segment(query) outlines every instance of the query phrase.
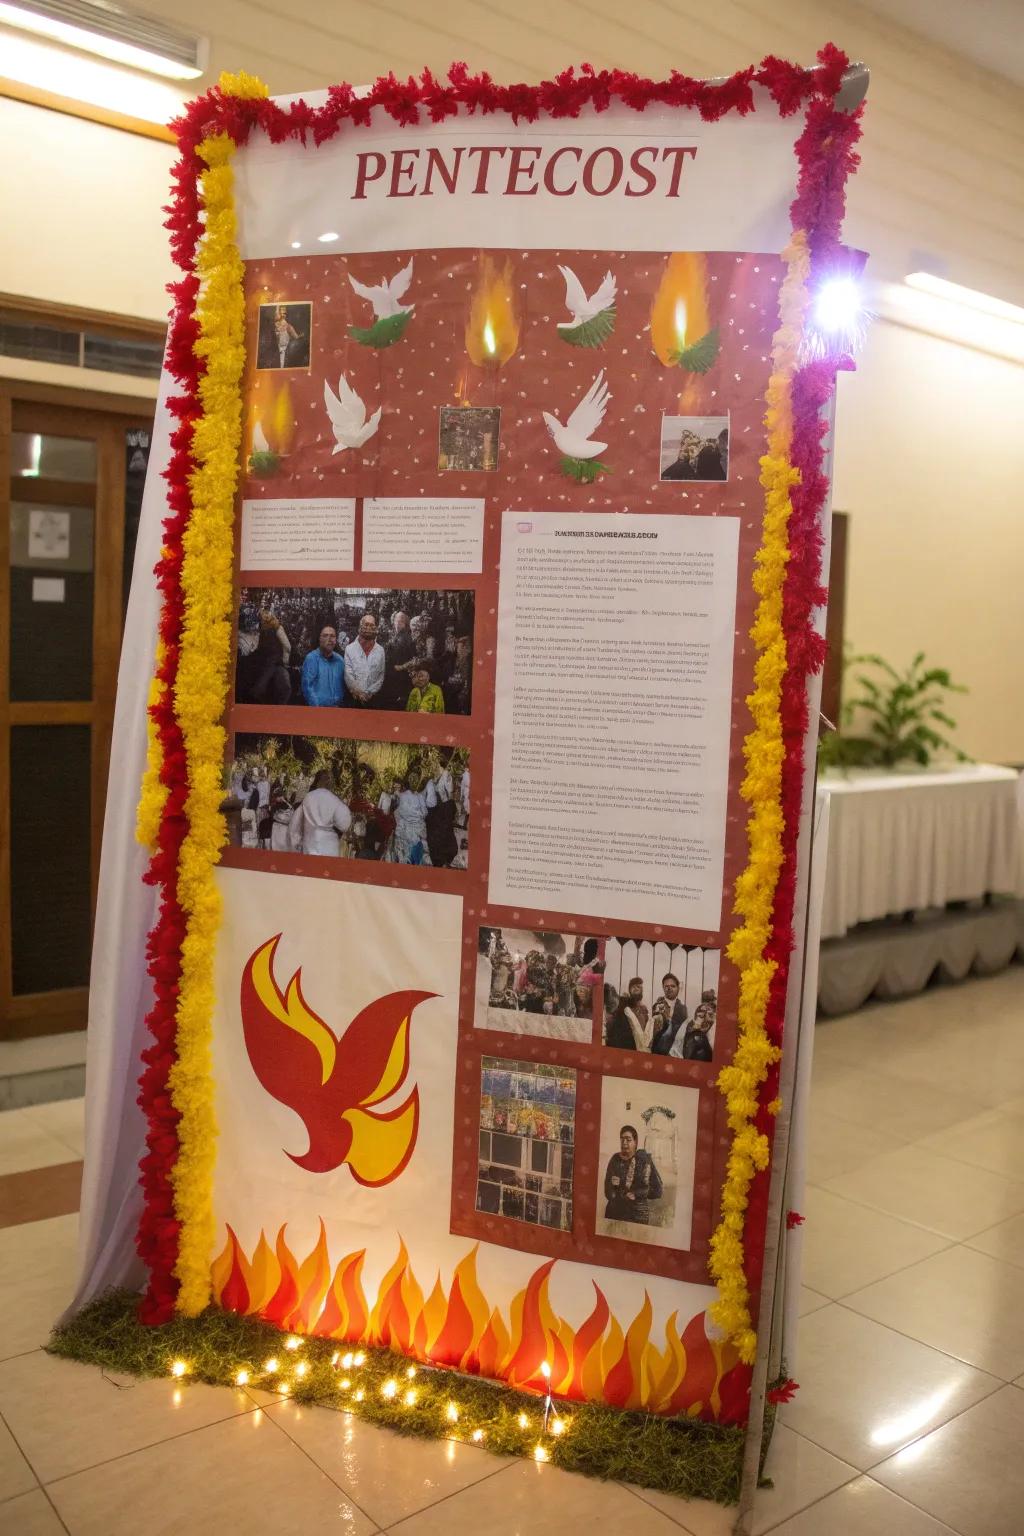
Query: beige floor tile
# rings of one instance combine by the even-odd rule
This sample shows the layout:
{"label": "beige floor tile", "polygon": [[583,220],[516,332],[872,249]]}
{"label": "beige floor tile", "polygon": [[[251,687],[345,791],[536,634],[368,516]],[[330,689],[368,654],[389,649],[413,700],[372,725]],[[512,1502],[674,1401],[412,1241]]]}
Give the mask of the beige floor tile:
{"label": "beige floor tile", "polygon": [[[917,1084],[886,1075],[877,1056],[859,1068],[843,1064],[826,1063],[819,1071],[816,1063],[811,1097],[820,1112],[873,1129],[913,1140],[975,1115],[990,1106],[954,1086],[938,1088],[927,1084]],[[958,1080],[954,1075],[949,1084],[956,1084]]]}
{"label": "beige floor tile", "polygon": [[11,1536],[67,1536],[66,1529],[55,1512],[46,1494],[38,1490],[23,1495],[0,1507],[0,1527]]}
{"label": "beige floor tile", "polygon": [[991,1110],[922,1140],[919,1145],[942,1155],[995,1173],[1012,1180],[1024,1179],[1024,1119],[998,1110]]}
{"label": "beige floor tile", "polygon": [[52,1327],[72,1297],[77,1267],[77,1214],[0,1229],[0,1360],[5,1360],[38,1348],[48,1341]]}
{"label": "beige floor tile", "polygon": [[998,1259],[1024,1267],[1024,1212],[977,1234],[967,1240],[966,1246],[978,1250]]}
{"label": "beige floor tile", "polygon": [[873,1477],[964,1536],[1020,1536],[1024,1520],[1024,1393],[1008,1386],[904,1450],[874,1470]]}
{"label": "beige floor tile", "polygon": [[798,1308],[798,1316],[803,1317],[809,1315],[820,1308],[829,1304],[829,1298],[801,1284]]}
{"label": "beige floor tile", "polygon": [[37,1480],[29,1464],[21,1452],[14,1437],[1,1419],[0,1421],[0,1502],[36,1488]]}
{"label": "beige floor tile", "polygon": [[947,1238],[961,1240],[1024,1210],[1024,1182],[1012,1181],[988,1170],[955,1161],[917,1145],[904,1147],[872,1159],[858,1169],[828,1180],[824,1186],[831,1192],[927,1228]]}
{"label": "beige floor tile", "polygon": [[81,1158],[84,1154],[84,1097],[35,1106],[34,1111],[42,1128],[50,1135],[65,1143]]}
{"label": "beige floor tile", "polygon": [[0,1361],[10,1360],[36,1350],[47,1343],[53,1327],[73,1297],[73,1281],[70,1277],[65,1281],[35,1283],[30,1277],[11,1285],[0,1284]]}
{"label": "beige floor tile", "polygon": [[[777,1524],[819,1500],[857,1475],[855,1469],[781,1424],[775,1431],[764,1474],[775,1486],[759,1490],[756,1495],[753,1526],[754,1536],[775,1528]],[[707,1501],[687,1502],[642,1490],[642,1496],[657,1508],[671,1514],[691,1536],[730,1536],[737,1512]]]}
{"label": "beige floor tile", "polygon": [[833,1454],[864,1471],[1001,1386],[1002,1381],[851,1311],[833,1304],[805,1319],[800,1327],[796,1368],[800,1389],[794,1401],[783,1409],[784,1423]]}
{"label": "beige floor tile", "polygon": [[72,1536],[180,1536],[223,1536],[227,1532],[245,1532],[247,1536],[308,1536],[318,1532],[356,1536],[372,1536],[375,1527],[261,1410],[117,1458],[54,1483],[47,1490]]}
{"label": "beige floor tile", "polygon": [[111,1377],[95,1367],[55,1358],[38,1351],[0,1364],[0,1410],[40,1480],[43,1484],[106,1460],[252,1409],[244,1392],[194,1383],[179,1386],[171,1381]]}
{"label": "beige floor tile", "polygon": [[924,1260],[912,1268],[896,1273],[846,1298],[845,1306],[1008,1382],[1024,1371],[1024,1289],[1019,1268],[959,1245]]}
{"label": "beige floor tile", "polygon": [[949,1528],[867,1477],[861,1477],[774,1529],[771,1536],[957,1536]]}
{"label": "beige floor tile", "polygon": [[823,1189],[808,1186],[803,1201],[803,1280],[813,1289],[835,1300],[946,1247],[946,1240],[933,1233],[852,1202]]}
{"label": "beige floor tile", "polygon": [[44,1129],[33,1108],[0,1111],[0,1175],[25,1171],[72,1161],[75,1157],[67,1144]]}
{"label": "beige floor tile", "polygon": [[843,1120],[818,1108],[812,1100],[809,1121],[807,1149],[807,1177],[816,1184],[822,1184],[831,1178],[858,1168],[874,1157],[906,1145],[906,1139],[889,1133]]}
{"label": "beige floor tile", "polygon": [[378,1526],[385,1528],[498,1471],[508,1460],[467,1444],[397,1437],[394,1432],[361,1422],[342,1411],[283,1403],[267,1410],[286,1433]]}
{"label": "beige floor tile", "polygon": [[497,1471],[494,1475],[392,1526],[393,1536],[561,1536],[588,1528],[638,1533],[648,1536],[679,1536],[679,1523],[641,1501],[630,1489],[528,1462],[516,1462]]}

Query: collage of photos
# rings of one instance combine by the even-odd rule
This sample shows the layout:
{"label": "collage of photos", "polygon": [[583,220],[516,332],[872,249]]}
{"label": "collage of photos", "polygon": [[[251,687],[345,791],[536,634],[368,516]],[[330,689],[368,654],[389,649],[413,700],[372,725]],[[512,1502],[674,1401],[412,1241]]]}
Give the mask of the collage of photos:
{"label": "collage of photos", "polygon": [[611,937],[605,941],[602,1042],[609,1048],[646,1053],[690,1061],[713,1062],[718,1000],[720,950]]}
{"label": "collage of photos", "polygon": [[605,1076],[602,1081],[599,1174],[601,1179],[595,1225],[598,1235],[665,1247],[686,1249],[690,1246],[699,1092],[693,1088]]}
{"label": "collage of photos", "polygon": [[572,1069],[486,1056],[481,1061],[479,1142],[476,1211],[565,1232],[573,1230],[573,1169],[575,1134],[576,1076]]}
{"label": "collage of photos", "polygon": [[660,481],[723,482],[728,479],[729,453],[729,416],[664,416],[662,420]]}
{"label": "collage of photos", "polygon": [[344,707],[465,716],[471,713],[475,593],[471,590],[415,590],[344,588],[245,588],[241,590],[238,609],[235,698],[238,704]]}
{"label": "collage of photos", "polygon": [[586,936],[507,928],[480,927],[478,937],[474,1021],[475,1027],[586,1044],[592,1044],[595,998],[603,984],[604,963],[600,954],[603,941]]}
{"label": "collage of photos", "polygon": [[470,809],[469,753],[467,749],[297,736],[237,734],[234,739],[234,758],[228,769],[224,810],[232,844],[262,851],[457,869],[467,869]]}

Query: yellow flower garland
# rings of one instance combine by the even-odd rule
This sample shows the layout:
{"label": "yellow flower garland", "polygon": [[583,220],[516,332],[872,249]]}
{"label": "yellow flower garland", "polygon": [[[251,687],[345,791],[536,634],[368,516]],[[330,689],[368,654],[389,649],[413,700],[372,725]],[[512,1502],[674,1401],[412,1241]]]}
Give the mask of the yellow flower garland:
{"label": "yellow flower garland", "polygon": [[164,662],[166,649],[163,640],[158,636],[156,647],[153,677],[151,681],[147,702],[147,747],[146,762],[136,820],[136,839],[149,850],[155,849],[167,796],[167,790],[161,779],[163,764],[162,744],[150,711],[163,699],[166,687],[160,675]]}
{"label": "yellow flower garland", "polygon": [[[197,152],[207,168],[199,177],[206,224],[195,262],[202,286],[197,308],[199,334],[193,350],[207,364],[198,389],[203,413],[195,422],[192,448],[197,467],[191,479],[192,511],[183,539],[182,588],[185,608],[174,705],[185,746],[188,779],[187,830],[180,853],[177,896],[186,918],[177,1012],[176,1061],[170,1072],[171,1099],[179,1113],[179,1153],[172,1177],[176,1214],[181,1224],[176,1272],[180,1285],[176,1308],[186,1315],[198,1315],[210,1300],[210,1259],[214,1244],[212,1184],[217,1132],[211,1059],[211,1024],[214,999],[213,964],[222,906],[213,873],[225,836],[220,810],[225,736],[222,721],[229,683],[233,572],[234,506],[241,439],[241,381],[245,358],[243,265],[237,246],[232,163],[235,145],[228,134],[215,134],[202,141]],[[226,95],[266,96],[266,88],[250,76],[221,76],[220,89]]]}
{"label": "yellow flower garland", "polygon": [[712,1319],[735,1344],[744,1363],[753,1363],[757,1345],[744,1266],[744,1229],[749,1190],[756,1171],[768,1167],[769,1140],[754,1127],[760,1085],[780,1053],[767,1037],[765,1017],[775,962],[765,959],[775,893],[783,857],[781,686],[786,667],[782,598],[789,548],[790,489],[800,476],[790,461],[792,430],[791,388],[808,300],[809,253],[805,234],[797,231],[782,256],[786,269],[780,292],[780,324],[773,339],[773,365],[766,406],[767,451],[761,461],[761,483],[765,492],[765,514],[754,579],[759,601],[751,634],[757,650],[753,691],[747,701],[754,724],[744,743],[746,770],[740,793],[748,803],[748,864],[737,881],[734,911],[741,919],[726,952],[739,971],[738,1038],[734,1057],[718,1076],[733,1136],[722,1194],[720,1222],[711,1240],[709,1268],[719,1293],[710,1310]]}

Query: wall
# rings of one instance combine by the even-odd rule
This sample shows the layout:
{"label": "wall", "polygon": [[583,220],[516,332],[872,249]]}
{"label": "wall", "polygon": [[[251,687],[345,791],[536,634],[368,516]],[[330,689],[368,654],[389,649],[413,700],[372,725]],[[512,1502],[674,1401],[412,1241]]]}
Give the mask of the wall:
{"label": "wall", "polygon": [[859,651],[878,651],[900,666],[920,650],[970,688],[969,696],[955,699],[951,712],[961,725],[956,739],[971,755],[988,760],[1024,763],[1024,395],[1024,367],[936,338],[880,321],[872,327],[856,373],[839,380],[833,506],[849,514],[847,637]]}

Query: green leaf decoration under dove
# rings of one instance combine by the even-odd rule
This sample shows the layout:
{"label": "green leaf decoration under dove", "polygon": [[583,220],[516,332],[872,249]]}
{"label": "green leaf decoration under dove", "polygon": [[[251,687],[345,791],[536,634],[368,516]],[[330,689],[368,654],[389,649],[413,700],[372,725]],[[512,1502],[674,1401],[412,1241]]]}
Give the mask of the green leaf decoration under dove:
{"label": "green leaf decoration under dove", "polygon": [[598,430],[605,414],[611,396],[602,369],[583,398],[568,417],[564,425],[551,412],[542,412],[543,419],[555,445],[563,455],[560,466],[564,474],[580,483],[591,484],[602,474],[612,473],[609,467],[598,459],[608,445],[593,438],[592,434]]}
{"label": "green leaf decoration under dove", "polygon": [[280,466],[280,457],[270,446],[260,422],[256,421],[253,430],[252,445],[247,466],[248,473],[258,478],[267,478],[276,473]]}
{"label": "green leaf decoration under dove", "polygon": [[415,306],[401,304],[411,282],[413,273],[413,259],[392,278],[372,286],[362,284],[349,274],[349,282],[354,292],[373,306],[374,322],[368,327],[351,326],[348,333],[352,339],[362,345],[378,349],[389,347],[399,341],[406,331]]}
{"label": "green leaf decoration under dove", "polygon": [[566,283],[566,305],[572,316],[571,320],[557,323],[558,334],[563,341],[578,347],[593,348],[602,346],[614,331],[616,320],[616,281],[609,269],[593,295],[588,297],[582,284],[571,268],[559,265],[559,269]]}
{"label": "green leaf decoration under dove", "polygon": [[677,365],[686,371],[704,374],[712,367],[718,356],[720,348],[720,337],[718,327],[715,327],[693,344],[682,348],[674,358]]}

